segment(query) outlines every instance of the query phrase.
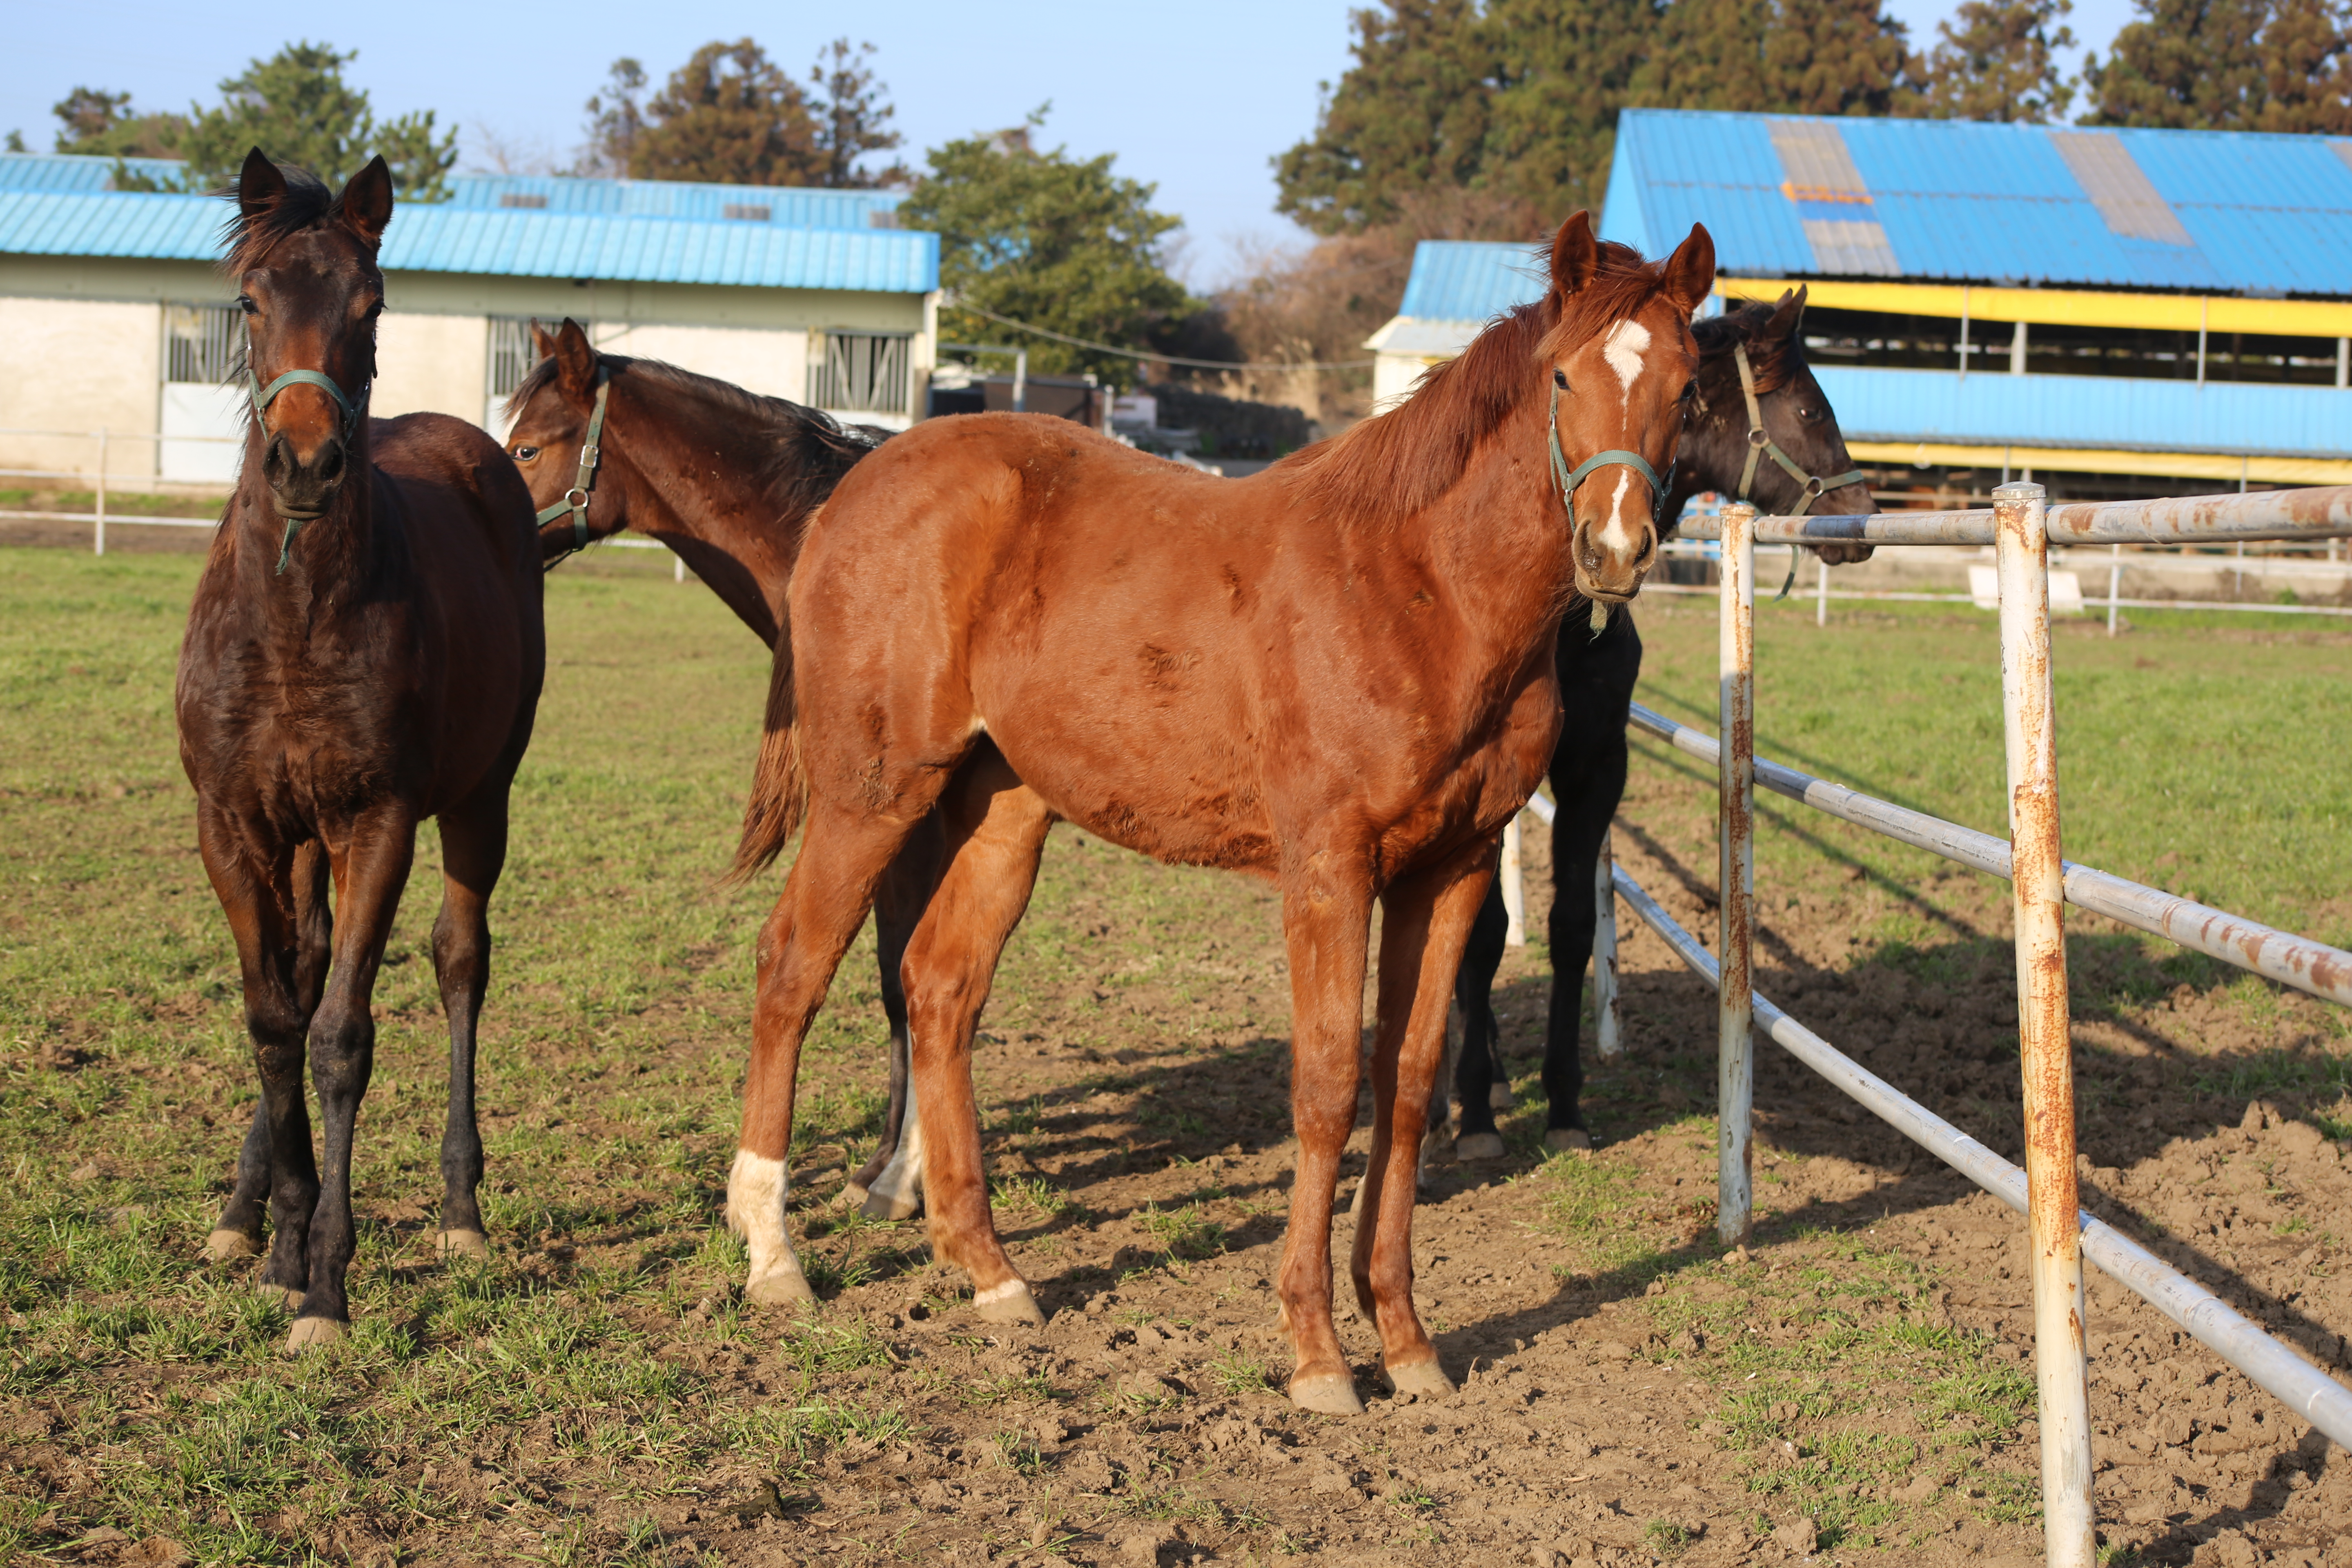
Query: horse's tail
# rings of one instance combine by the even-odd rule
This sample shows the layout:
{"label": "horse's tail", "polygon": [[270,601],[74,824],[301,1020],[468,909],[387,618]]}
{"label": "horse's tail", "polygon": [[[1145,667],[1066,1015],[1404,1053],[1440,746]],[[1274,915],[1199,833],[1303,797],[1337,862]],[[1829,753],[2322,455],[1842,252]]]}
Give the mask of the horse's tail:
{"label": "horse's tail", "polygon": [[809,797],[797,724],[793,659],[789,626],[779,627],[763,721],[763,732],[737,850],[724,883],[739,886],[759,874],[781,854],[805,816]]}

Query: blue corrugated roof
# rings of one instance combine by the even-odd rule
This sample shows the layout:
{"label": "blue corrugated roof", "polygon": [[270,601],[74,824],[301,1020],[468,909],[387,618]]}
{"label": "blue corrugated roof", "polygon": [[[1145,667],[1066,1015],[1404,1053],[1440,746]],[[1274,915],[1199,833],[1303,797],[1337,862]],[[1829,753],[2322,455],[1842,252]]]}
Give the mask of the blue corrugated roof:
{"label": "blue corrugated roof", "polygon": [[[467,209],[439,203],[399,207],[385,238],[381,265],[386,269],[635,281],[920,293],[938,288],[939,242],[934,233],[885,229],[795,228],[760,223],[577,215],[552,211]],[[212,260],[220,256],[219,231],[227,210],[217,198],[127,193],[50,193],[0,190],[0,254]]]}
{"label": "blue corrugated roof", "polygon": [[2325,386],[2165,380],[2038,374],[1978,374],[1817,365],[1812,367],[1847,439],[2210,452],[2231,455],[2352,458],[2352,396]]}
{"label": "blue corrugated roof", "polygon": [[1423,240],[1418,243],[1399,315],[1422,320],[1483,321],[1514,306],[1540,297],[1548,274],[1548,241],[1520,244]]}
{"label": "blue corrugated roof", "polygon": [[2065,128],[1944,121],[1835,119],[1802,121],[1835,129],[1867,189],[1867,199],[1806,200],[1772,140],[1772,115],[1636,110],[1621,114],[1601,235],[1663,255],[1698,221],[1709,227],[1725,273],[1781,277],[1825,276],[1805,220],[1834,218],[1879,225],[1903,279],[2352,298],[2352,162],[2328,139],[2312,136],[2151,130],[2109,132],[2191,241],[2187,246],[2119,233],[2059,150]]}
{"label": "blue corrugated roof", "polygon": [[[462,209],[542,211],[553,214],[764,223],[782,227],[861,229],[894,226],[902,192],[530,175],[474,174],[451,176],[446,206]],[[0,191],[88,193],[110,192],[117,161],[109,157],[49,153],[0,153]],[[186,167],[177,160],[122,159],[129,171],[175,188]]]}

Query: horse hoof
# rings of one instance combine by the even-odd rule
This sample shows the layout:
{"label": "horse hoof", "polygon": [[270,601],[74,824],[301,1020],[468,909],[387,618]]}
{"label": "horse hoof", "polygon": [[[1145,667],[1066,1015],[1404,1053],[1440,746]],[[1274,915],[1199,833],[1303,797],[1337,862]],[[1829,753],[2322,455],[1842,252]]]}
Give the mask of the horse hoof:
{"label": "horse hoof", "polygon": [[861,1201],[859,1211],[863,1216],[870,1219],[888,1221],[901,1221],[914,1216],[921,1208],[919,1196],[912,1194],[892,1194],[881,1192],[869,1191]]}
{"label": "horse hoof", "polygon": [[796,1268],[781,1268],[748,1281],[745,1288],[746,1300],[758,1304],[773,1307],[797,1307],[814,1304],[815,1298],[803,1275]]}
{"label": "horse hoof", "polygon": [[283,1286],[265,1279],[257,1279],[252,1286],[257,1294],[274,1304],[281,1305],[289,1311],[299,1307],[305,1294],[302,1289]]}
{"label": "horse hoof", "polygon": [[1545,1146],[1548,1152],[1589,1152],[1592,1146],[1591,1136],[1585,1130],[1575,1128],[1554,1128],[1546,1132]]}
{"label": "horse hoof", "polygon": [[478,1261],[487,1261],[490,1255],[487,1237],[481,1232],[470,1230],[445,1230],[436,1235],[436,1247],[438,1254],[445,1259],[463,1258]]}
{"label": "horse hoof", "polygon": [[843,1206],[862,1208],[871,1198],[870,1189],[862,1184],[853,1180],[845,1184],[839,1200]]}
{"label": "horse hoof", "polygon": [[1047,1319],[1024,1281],[1015,1279],[974,1294],[974,1305],[979,1317],[984,1321],[1012,1325],[1042,1327]]}
{"label": "horse hoof", "polygon": [[1351,1377],[1343,1373],[1293,1379],[1289,1386],[1289,1397],[1298,1408],[1314,1413],[1333,1415],[1356,1415],[1363,1413],[1363,1405],[1357,1394]]}
{"label": "horse hoof", "polygon": [[298,1353],[310,1349],[331,1346],[341,1342],[349,1337],[350,1328],[346,1321],[324,1317],[297,1318],[292,1326],[286,1345],[288,1353]]}
{"label": "horse hoof", "polygon": [[1464,1135],[1457,1139],[1454,1147],[1455,1159],[1459,1162],[1485,1161],[1501,1158],[1505,1152],[1504,1142],[1496,1132],[1475,1132]]}
{"label": "horse hoof", "polygon": [[1514,1109],[1516,1102],[1508,1087],[1498,1081],[1490,1085],[1488,1100],[1489,1109],[1496,1110],[1506,1110]]}
{"label": "horse hoof", "polygon": [[213,1230],[207,1237],[204,1251],[205,1258],[208,1262],[220,1263],[259,1255],[263,1250],[261,1241],[239,1230],[222,1228]]}
{"label": "horse hoof", "polygon": [[1435,1358],[1396,1367],[1382,1366],[1382,1377],[1395,1394],[1432,1398],[1453,1394],[1457,1388]]}

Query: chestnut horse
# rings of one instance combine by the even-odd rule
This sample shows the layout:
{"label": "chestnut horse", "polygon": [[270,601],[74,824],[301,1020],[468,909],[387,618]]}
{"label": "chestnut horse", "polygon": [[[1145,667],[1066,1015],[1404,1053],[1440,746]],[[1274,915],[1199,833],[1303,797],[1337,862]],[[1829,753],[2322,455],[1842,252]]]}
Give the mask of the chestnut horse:
{"label": "chestnut horse", "polygon": [[1036,1322],[1042,1316],[991,1225],[978,1153],[969,1052],[1000,951],[1025,906],[1046,832],[1058,817],[1159,858],[1255,871],[1280,885],[1294,996],[1293,1110],[1300,1147],[1279,1296],[1297,1359],[1291,1397],[1317,1411],[1360,1410],[1330,1319],[1329,1220],[1339,1156],[1354,1119],[1370,907],[1383,905],[1370,1203],[1350,1265],[1358,1302],[1380,1327],[1387,1378],[1402,1392],[1452,1389],[1411,1301],[1412,1170],[1461,951],[1495,867],[1497,833],[1530,794],[1559,734],[1553,645],[1570,600],[1630,601],[1656,558],[1657,469],[1671,461],[1697,359],[1688,319],[1713,285],[1713,245],[1700,227],[1662,265],[1595,239],[1580,212],[1556,236],[1545,298],[1502,317],[1404,406],[1244,481],[1192,476],[1064,422],[991,415],[930,422],[886,445],[848,474],[802,548],[736,869],[746,875],[775,858],[805,820],[806,838],[760,941],[753,1046],[728,1215],[749,1242],[753,1300],[808,1297],[786,1230],[787,1155],[799,1046],[887,866],[934,806],[944,815],[949,860],[903,961],[935,1254],[971,1271],[982,1318]]}
{"label": "chestnut horse", "polygon": [[[656,362],[595,352],[580,324],[567,319],[556,332],[532,329],[541,357],[509,400],[507,447],[541,510],[541,546],[550,566],[588,544],[631,527],[667,544],[763,642],[774,647],[806,521],[887,432],[842,426],[824,413]],[[850,1193],[880,1217],[903,1217],[915,1208],[919,1163],[899,1155],[905,1113],[906,1009],[899,968],[906,943],[938,878],[943,842],[935,818],[911,836],[877,892],[880,992],[891,1042],[890,1090],[880,1148],[849,1180]]]}
{"label": "chestnut horse", "polygon": [[[196,793],[199,849],[235,938],[262,1093],[226,1206],[207,1245],[216,1260],[260,1251],[266,1215],[276,1223],[260,1285],[297,1309],[289,1349],[341,1340],[350,1318],[344,1277],[356,1245],[350,1189],[354,1127],[373,1061],[372,990],[425,817],[440,819],[446,892],[431,943],[451,1040],[448,1115],[441,1151],[443,1250],[487,1255],[477,1191],[484,1163],[474,1112],[474,1037],[489,973],[487,907],[506,857],[509,787],[530,740],[544,668],[541,571],[528,494],[507,457],[478,427],[446,415],[366,417],[384,287],[376,257],[394,201],[386,163],[376,157],[336,196],[306,171],[275,164],[256,148],[238,176],[226,264],[246,317],[253,411],[239,475],[194,595],[176,679],[180,758]],[[315,1162],[301,1078],[308,1046],[324,1127],[323,1179]]]}

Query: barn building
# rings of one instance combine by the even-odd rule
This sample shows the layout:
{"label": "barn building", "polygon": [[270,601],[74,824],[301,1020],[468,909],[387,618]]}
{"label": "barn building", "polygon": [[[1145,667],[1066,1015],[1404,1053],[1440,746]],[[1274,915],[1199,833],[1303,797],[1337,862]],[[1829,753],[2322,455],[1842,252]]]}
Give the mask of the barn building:
{"label": "barn building", "polygon": [[[937,236],[897,227],[897,194],[528,176],[453,178],[448,202],[399,205],[381,252],[387,291],[372,408],[379,416],[437,409],[500,429],[499,408],[530,363],[529,322],[582,319],[600,348],[658,358],[870,424],[902,428],[917,417],[935,356],[939,257]],[[108,431],[106,468],[112,480],[224,481],[232,472],[244,415],[242,384],[229,384],[240,337],[231,286],[216,268],[226,204],[208,196],[116,190],[114,160],[55,154],[0,154],[0,468],[88,475],[99,458],[89,432]],[[177,163],[132,160],[130,173],[176,180]]]}
{"label": "barn building", "polygon": [[[1631,110],[1622,116],[1600,234],[1659,257],[1703,221],[1718,247],[1717,310],[1724,299],[1769,299],[1805,283],[1810,357],[1857,458],[1891,488],[1983,489],[2003,474],[2032,476],[2076,497],[2352,482],[2352,139]],[[1452,355],[1495,313],[1538,294],[1542,252],[1527,246],[1425,242],[1418,248],[1401,313],[1371,338],[1378,395],[1400,397],[1425,367]]]}

